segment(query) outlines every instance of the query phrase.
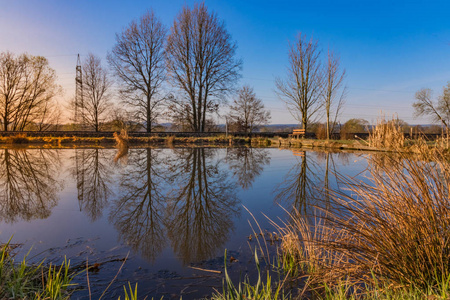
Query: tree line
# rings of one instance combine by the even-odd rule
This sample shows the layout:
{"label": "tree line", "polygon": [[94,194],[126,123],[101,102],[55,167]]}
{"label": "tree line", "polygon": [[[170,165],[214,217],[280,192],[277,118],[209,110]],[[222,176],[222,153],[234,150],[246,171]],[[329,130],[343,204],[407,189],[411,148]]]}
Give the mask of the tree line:
{"label": "tree line", "polygon": [[[182,7],[169,30],[151,10],[138,19],[134,20],[121,32],[116,34],[115,44],[107,55],[107,67],[96,54],[89,53],[82,62],[81,72],[82,78],[81,101],[73,99],[67,109],[73,115],[72,122],[98,132],[107,121],[117,127],[143,126],[147,133],[164,120],[171,122],[175,130],[201,132],[217,130],[214,117],[225,117],[231,131],[252,132],[259,126],[267,124],[272,116],[250,86],[237,87],[243,63],[236,55],[237,45],[226,29],[225,24],[214,12],[210,12],[204,3]],[[321,129],[325,138],[330,138],[337,128],[339,114],[342,110],[347,91],[344,85],[345,71],[340,65],[339,56],[331,50],[324,52],[316,40],[300,33],[288,47],[288,64],[285,76],[275,79],[275,91],[302,128],[309,131],[312,124],[325,119]],[[27,54],[17,55],[7,52],[0,54],[0,130],[45,130],[60,122],[63,114],[56,100],[61,93],[61,87],[57,85],[55,71],[50,67],[46,58]],[[431,101],[431,90],[422,90],[417,93],[415,107],[417,115],[432,115],[447,128],[450,108],[445,90],[437,105]],[[227,101],[231,96],[232,102],[226,107]],[[119,100],[120,105],[114,105],[113,100]],[[225,105],[228,112],[223,113]]]}

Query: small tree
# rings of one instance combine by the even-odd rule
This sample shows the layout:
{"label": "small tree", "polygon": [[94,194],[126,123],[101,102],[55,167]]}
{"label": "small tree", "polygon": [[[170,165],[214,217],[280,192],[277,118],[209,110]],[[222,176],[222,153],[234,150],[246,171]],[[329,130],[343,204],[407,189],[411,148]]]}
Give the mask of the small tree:
{"label": "small tree", "polygon": [[436,104],[432,97],[432,93],[433,93],[431,89],[422,89],[415,93],[415,97],[417,101],[413,103],[413,107],[415,110],[415,116],[431,116],[434,122],[441,122],[445,127],[448,132],[450,124],[450,82],[445,86],[444,86],[442,95],[439,96]]}
{"label": "small tree", "polygon": [[83,72],[83,103],[76,103],[82,114],[83,123],[98,132],[100,128],[100,124],[106,120],[108,111],[111,107],[110,98],[108,91],[111,85],[106,69],[102,67],[100,58],[90,53],[84,61],[82,68]]}
{"label": "small tree", "polygon": [[320,55],[321,51],[318,47],[318,42],[312,39],[307,40],[305,36],[300,33],[295,43],[290,45],[289,52],[289,65],[287,69],[287,75],[286,79],[276,78],[276,84],[277,92],[281,100],[284,101],[291,114],[301,124],[303,129],[308,130],[308,125],[312,118],[321,108],[323,103],[320,101],[322,94],[324,77],[322,67],[320,61]]}
{"label": "small tree", "polygon": [[337,122],[337,118],[343,106],[346,94],[346,88],[341,89],[345,75],[345,70],[340,70],[340,64],[339,57],[329,50],[328,53],[328,60],[325,69],[324,92],[323,91],[325,113],[326,117],[326,138],[329,139],[334,129]]}
{"label": "small tree", "polygon": [[139,121],[146,123],[146,131],[151,132],[152,124],[156,123],[161,113],[161,105],[164,98],[160,94],[161,87],[165,79],[164,56],[164,49],[166,38],[167,30],[154,14],[152,10],[143,15],[138,22],[134,21],[120,34],[116,34],[116,44],[111,52],[108,56],[108,61],[121,85],[121,93],[124,97],[125,103],[133,107],[134,117]]}
{"label": "small tree", "polygon": [[264,105],[261,100],[256,97],[256,95],[251,87],[246,85],[239,90],[238,95],[233,101],[232,105],[230,107],[230,111],[229,115],[230,121],[236,125],[238,131],[242,131],[248,133],[253,132],[256,127],[261,125],[268,124],[271,117],[270,112],[264,109]]}

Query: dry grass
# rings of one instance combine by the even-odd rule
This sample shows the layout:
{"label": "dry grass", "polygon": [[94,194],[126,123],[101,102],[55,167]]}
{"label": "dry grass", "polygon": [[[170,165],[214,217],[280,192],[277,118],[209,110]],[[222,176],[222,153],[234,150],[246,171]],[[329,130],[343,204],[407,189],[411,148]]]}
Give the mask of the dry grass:
{"label": "dry grass", "polygon": [[176,136],[172,135],[168,137],[167,136],[166,142],[168,147],[173,148],[174,146],[175,137]]}
{"label": "dry grass", "polygon": [[3,137],[1,138],[2,142],[8,144],[28,144],[30,141],[26,134],[17,134],[13,136]]}
{"label": "dry grass", "polygon": [[292,222],[284,227],[284,252],[295,256],[298,264],[308,277],[311,284],[323,283],[327,286],[339,285],[343,282],[353,282],[355,288],[377,286],[379,282],[387,283],[391,286],[411,287],[423,291],[438,290],[445,286],[447,296],[450,277],[450,202],[449,198],[450,176],[450,163],[445,155],[437,151],[432,154],[422,153],[421,159],[427,156],[427,160],[417,160],[402,154],[391,157],[392,163],[373,161],[369,169],[369,177],[364,181],[343,177],[339,178],[346,184],[348,192],[332,192],[333,203],[330,209],[318,209],[318,220],[311,222],[305,217],[298,214],[291,215]]}
{"label": "dry grass", "polygon": [[369,136],[368,143],[369,141],[369,146],[379,148],[391,150],[397,150],[403,148],[405,145],[405,138],[401,128],[398,123],[396,119],[392,119],[391,121],[387,121],[383,118],[378,120],[376,126],[369,132]]}
{"label": "dry grass", "polygon": [[116,146],[119,148],[128,148],[129,138],[127,130],[123,129],[122,129],[119,135],[115,132],[114,132],[113,136],[116,142]]}

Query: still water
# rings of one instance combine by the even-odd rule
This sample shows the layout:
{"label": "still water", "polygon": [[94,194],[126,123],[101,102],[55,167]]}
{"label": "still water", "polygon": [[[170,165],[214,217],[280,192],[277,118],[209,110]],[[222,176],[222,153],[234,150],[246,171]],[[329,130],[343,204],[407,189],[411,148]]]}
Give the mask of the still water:
{"label": "still water", "polygon": [[[86,276],[85,272],[75,279],[82,290],[74,292],[72,299],[88,299],[88,277],[93,299],[97,298],[116,277],[105,298],[116,298],[122,293],[124,284],[138,282],[139,296],[194,299],[210,295],[216,290],[222,291],[223,267],[225,248],[234,259],[228,267],[233,279],[237,280],[246,274],[253,275],[254,263],[252,258],[256,242],[248,238],[254,230],[260,231],[254,217],[263,231],[275,232],[268,218],[280,223],[286,220],[288,211],[294,207],[306,212],[313,210],[315,200],[321,198],[323,189],[340,189],[340,184],[334,175],[338,172],[352,177],[362,173],[367,166],[366,154],[281,150],[273,148],[136,148],[122,154],[116,149],[0,149],[0,241],[5,242],[13,235],[12,243],[22,244],[19,257],[32,248],[29,257],[32,261],[61,262],[66,255],[74,266],[85,270],[86,263],[97,266]],[[273,240],[268,243],[269,252],[275,253],[278,242]]]}

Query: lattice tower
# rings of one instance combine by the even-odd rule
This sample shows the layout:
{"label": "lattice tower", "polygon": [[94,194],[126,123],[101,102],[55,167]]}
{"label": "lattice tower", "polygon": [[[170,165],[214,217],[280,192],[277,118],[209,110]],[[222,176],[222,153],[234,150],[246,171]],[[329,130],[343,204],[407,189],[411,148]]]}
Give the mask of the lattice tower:
{"label": "lattice tower", "polygon": [[76,72],[76,76],[75,81],[76,81],[75,102],[75,122],[81,124],[82,126],[83,120],[83,113],[82,108],[84,107],[83,94],[82,70],[80,58],[80,57],[79,53],[77,59]]}

